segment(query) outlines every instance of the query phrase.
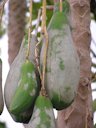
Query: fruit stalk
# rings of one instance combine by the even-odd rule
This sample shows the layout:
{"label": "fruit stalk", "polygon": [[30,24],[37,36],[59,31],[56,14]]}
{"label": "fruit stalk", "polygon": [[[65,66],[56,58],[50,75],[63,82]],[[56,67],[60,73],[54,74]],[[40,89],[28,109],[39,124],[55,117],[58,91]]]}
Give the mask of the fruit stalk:
{"label": "fruit stalk", "polygon": [[63,9],[62,6],[62,0],[60,0],[60,11],[61,13]]}
{"label": "fruit stalk", "polygon": [[46,0],[43,0],[43,4],[42,15],[42,34],[44,34],[43,37],[44,37],[46,42],[46,46],[44,50],[44,55],[43,62],[43,66],[42,79],[42,83],[41,94],[46,96],[45,85],[45,76],[46,64],[47,56],[48,42],[48,35],[46,25]]}
{"label": "fruit stalk", "polygon": [[30,8],[29,6],[30,14],[29,24],[28,37],[28,47],[26,55],[26,59],[29,59],[29,55],[30,47],[31,38],[32,26],[32,14],[33,4],[32,0],[30,0]]}

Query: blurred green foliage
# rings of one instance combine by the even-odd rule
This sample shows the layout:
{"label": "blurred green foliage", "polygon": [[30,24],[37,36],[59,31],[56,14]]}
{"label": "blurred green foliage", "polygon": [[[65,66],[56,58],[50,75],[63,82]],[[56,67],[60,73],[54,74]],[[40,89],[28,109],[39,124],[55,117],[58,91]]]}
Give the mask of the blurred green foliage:
{"label": "blurred green foliage", "polygon": [[0,38],[4,35],[5,31],[5,28],[4,30],[3,26],[4,25],[0,26]]}
{"label": "blurred green foliage", "polygon": [[[37,18],[38,12],[39,10],[42,6],[42,2],[41,1],[39,2],[33,2],[33,20]],[[53,12],[52,10],[48,10],[46,12],[47,20],[46,21],[48,26],[48,24],[52,16]],[[53,2],[49,0],[47,0],[47,4],[48,6],[53,5]]]}
{"label": "blurred green foliage", "polygon": [[6,128],[6,127],[5,123],[1,122],[0,123],[0,128]]}

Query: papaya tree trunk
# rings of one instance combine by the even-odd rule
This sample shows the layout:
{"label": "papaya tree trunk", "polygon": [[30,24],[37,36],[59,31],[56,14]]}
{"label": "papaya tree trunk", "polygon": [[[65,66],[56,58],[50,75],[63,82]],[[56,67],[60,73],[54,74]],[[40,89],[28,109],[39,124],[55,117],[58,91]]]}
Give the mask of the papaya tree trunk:
{"label": "papaya tree trunk", "polygon": [[91,66],[90,49],[90,44],[91,40],[90,31],[90,0],[69,0],[70,5],[71,7],[72,25],[73,30],[72,33],[74,42],[80,59],[80,81],[77,93],[77,95],[73,104],[68,108],[64,110],[58,112],[58,116],[57,120],[58,128],[93,128],[93,123],[92,116],[93,118],[92,111],[92,100],[91,83]]}
{"label": "papaya tree trunk", "polygon": [[11,64],[16,56],[19,50],[24,34],[25,23],[25,19],[26,5],[26,0],[9,0],[9,17],[8,32],[8,51],[9,59],[8,57],[9,64]]}

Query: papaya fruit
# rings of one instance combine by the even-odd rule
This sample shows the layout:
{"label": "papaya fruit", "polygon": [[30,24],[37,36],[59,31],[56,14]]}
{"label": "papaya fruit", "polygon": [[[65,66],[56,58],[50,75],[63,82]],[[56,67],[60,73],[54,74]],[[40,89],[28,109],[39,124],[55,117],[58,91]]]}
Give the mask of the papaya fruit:
{"label": "papaya fruit", "polygon": [[[25,62],[26,58],[27,41],[27,40],[24,39],[22,43],[18,54],[14,60],[10,67],[9,74],[8,72],[7,78],[5,83],[4,92],[5,102],[6,106],[14,121],[23,123],[27,123],[30,119],[32,114],[33,109],[32,108],[34,107],[32,106],[27,110],[18,114],[12,114],[10,111],[10,105],[12,101],[12,99],[14,95],[18,85],[18,83],[20,79],[21,72],[20,70],[22,66],[23,63]],[[35,50],[35,43],[37,43],[37,40],[35,35],[34,35],[30,38],[32,38],[31,40],[30,47],[30,51],[29,60],[33,63],[35,64],[35,60],[34,62],[35,56],[34,54]],[[37,89],[37,93],[39,92]],[[39,86],[38,87],[39,89]]]}
{"label": "papaya fruit", "polygon": [[41,95],[40,94],[36,100],[33,112],[33,114],[29,122],[30,123],[23,125],[27,128],[56,128],[56,123],[54,115],[53,110],[52,104],[48,97],[46,97]]}
{"label": "papaya fruit", "polygon": [[36,97],[38,88],[36,80],[35,72],[35,68],[33,63],[28,60],[26,60],[22,65],[21,70],[21,74],[20,79],[18,83],[18,86],[14,95],[12,99],[12,101],[10,105],[10,112],[14,114],[20,114],[18,113],[23,112],[32,106],[32,104],[33,104]]}
{"label": "papaya fruit", "polygon": [[[47,60],[46,69],[45,80],[46,90],[48,94],[49,98],[50,98],[54,108],[58,109],[56,110],[61,110],[69,106],[74,100],[77,90],[80,77],[80,64],[78,55],[74,45],[71,33],[70,22],[69,23],[70,15],[70,10],[69,3],[66,1],[64,1],[62,7],[63,7],[63,11],[61,13],[59,10],[59,3],[56,4],[54,8],[55,8],[55,10],[49,24],[47,29],[48,33],[49,41],[47,55]],[[41,68],[41,72],[43,63],[44,53],[45,43],[43,43],[41,51],[40,60]]]}
{"label": "papaya fruit", "polygon": [[3,96],[2,89],[2,60],[0,58],[0,115],[2,113],[4,106]]}

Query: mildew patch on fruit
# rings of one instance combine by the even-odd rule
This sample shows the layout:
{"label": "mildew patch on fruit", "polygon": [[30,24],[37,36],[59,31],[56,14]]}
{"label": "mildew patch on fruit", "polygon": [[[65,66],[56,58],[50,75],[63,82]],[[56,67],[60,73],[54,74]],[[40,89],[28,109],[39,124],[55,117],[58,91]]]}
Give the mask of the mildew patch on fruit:
{"label": "mildew patch on fruit", "polygon": [[56,126],[55,122],[56,124],[54,115],[53,110],[54,109],[49,108],[50,109],[45,109],[45,112],[47,116],[49,121],[49,125],[47,125],[51,127],[49,128],[56,128]]}
{"label": "mildew patch on fruit", "polygon": [[24,90],[26,91],[28,88],[28,83],[24,84]]}
{"label": "mildew patch on fruit", "polygon": [[31,127],[29,128],[37,128],[38,124],[39,125],[41,121],[39,114],[40,116],[40,109],[39,109],[35,107],[33,113],[33,115],[28,125],[29,126]]}
{"label": "mildew patch on fruit", "polygon": [[37,78],[35,77],[35,73],[33,71],[32,74],[31,74],[33,79]]}
{"label": "mildew patch on fruit", "polygon": [[34,113],[35,118],[39,116],[40,114],[40,109],[36,107],[35,106]]}
{"label": "mildew patch on fruit", "polygon": [[41,121],[39,126],[38,124],[38,128],[41,128],[41,126],[43,123],[46,127],[44,128],[50,128],[50,124],[51,120],[50,116],[47,115],[45,111],[42,110],[40,114]]}
{"label": "mildew patch on fruit", "polygon": [[31,127],[29,128],[33,127],[31,128],[37,128],[37,127],[40,123],[40,117],[39,116],[37,117],[33,117],[32,122],[31,126],[30,124]]}
{"label": "mildew patch on fruit", "polygon": [[50,116],[51,117],[53,117],[53,114],[52,109],[45,109],[46,114]]}
{"label": "mildew patch on fruit", "polygon": [[34,96],[36,92],[34,88],[30,94],[30,96]]}
{"label": "mildew patch on fruit", "polygon": [[18,86],[20,86],[21,82],[21,78],[18,83]]}
{"label": "mildew patch on fruit", "polygon": [[41,128],[47,128],[46,125],[42,124],[41,123]]}
{"label": "mildew patch on fruit", "polygon": [[28,78],[31,78],[32,74],[28,72],[27,74]]}

